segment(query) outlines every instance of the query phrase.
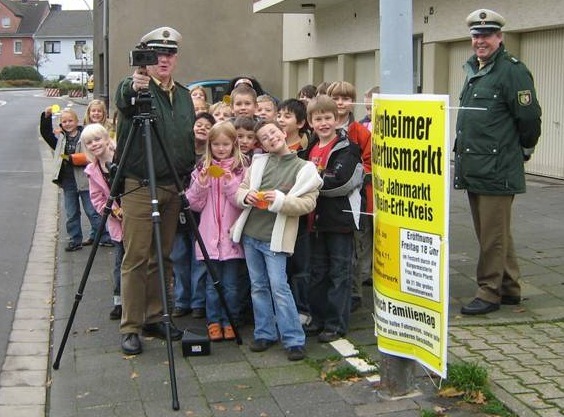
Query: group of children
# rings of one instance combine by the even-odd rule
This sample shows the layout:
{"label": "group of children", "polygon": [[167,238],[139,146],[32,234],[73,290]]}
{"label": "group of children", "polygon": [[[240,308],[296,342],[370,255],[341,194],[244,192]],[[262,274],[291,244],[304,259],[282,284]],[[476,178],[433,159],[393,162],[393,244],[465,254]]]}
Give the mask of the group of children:
{"label": "group of children", "polygon": [[[210,262],[223,290],[223,303],[219,296],[216,282],[203,263],[204,253],[188,230],[179,229],[171,256],[174,266],[175,304],[172,316],[179,317],[191,312],[194,317],[206,317],[209,338],[214,341],[235,339],[232,321],[242,325],[247,307],[251,304],[255,335],[249,347],[254,352],[264,351],[280,339],[291,361],[305,358],[305,335],[317,335],[320,343],[332,342],[346,334],[351,310],[354,259],[358,244],[354,237],[372,220],[361,218],[367,210],[370,164],[370,133],[350,117],[356,91],[348,82],[331,83],[327,94],[301,99],[289,99],[280,103],[270,96],[260,95],[249,85],[241,83],[234,88],[228,99],[207,108],[205,91],[196,87],[191,93],[196,110],[194,130],[198,161],[186,186],[186,196],[199,222],[198,232],[203,240]],[[110,175],[107,162],[113,159],[114,145],[103,119],[85,125],[81,135],[76,123],[68,123],[66,109],[61,115],[64,143],[58,142],[47,109],[42,116],[42,134],[54,150],[57,146],[64,161],[58,175],[60,181],[79,167],[68,157],[84,146],[89,164],[80,166],[81,174],[88,178],[92,212],[102,213],[110,192]],[[116,305],[119,300],[119,267],[124,253],[121,243],[121,211],[118,198],[114,203],[106,226],[113,245],[117,246],[114,278]],[[74,248],[84,244],[77,235],[68,246]],[[116,319],[117,312],[114,307],[111,317]]]}
{"label": "group of children", "polygon": [[[200,121],[220,113],[228,118],[210,125],[205,151],[193,174],[186,193],[192,209],[201,214],[199,230],[224,290],[226,306],[237,324],[241,323],[249,297],[247,288],[249,281],[254,323],[254,338],[250,346],[251,351],[264,351],[280,339],[291,361],[304,358],[305,335],[317,335],[319,342],[332,342],[347,333],[351,308],[354,260],[356,255],[355,235],[373,220],[364,218],[370,178],[370,132],[350,118],[356,91],[350,83],[332,83],[331,94],[310,97],[306,100],[289,99],[279,103],[270,96],[260,96],[247,84],[236,86],[227,101],[213,104],[208,112],[197,113],[195,130],[197,143],[205,143],[198,136]],[[212,278],[207,276],[206,315],[209,338],[214,341],[235,337],[226,312],[218,299]],[[190,313],[188,305],[177,305],[173,315],[179,316]],[[195,103],[206,99],[204,92],[193,89]],[[202,286],[192,279],[192,290]],[[196,246],[197,260],[203,259]],[[192,303],[192,312],[201,311]]]}

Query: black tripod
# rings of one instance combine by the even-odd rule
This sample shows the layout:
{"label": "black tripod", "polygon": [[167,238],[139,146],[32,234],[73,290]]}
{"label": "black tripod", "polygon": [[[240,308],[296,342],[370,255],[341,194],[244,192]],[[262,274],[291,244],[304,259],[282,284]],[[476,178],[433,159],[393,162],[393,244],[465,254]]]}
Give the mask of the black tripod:
{"label": "black tripod", "polygon": [[121,184],[122,174],[134,138],[138,137],[139,128],[144,141],[145,155],[147,167],[148,180],[142,181],[140,186],[148,186],[151,202],[154,240],[157,252],[158,274],[160,282],[163,311],[162,321],[165,326],[168,359],[172,396],[172,408],[177,411],[179,407],[171,333],[171,321],[168,309],[167,294],[167,281],[165,276],[160,225],[161,221],[158,204],[155,170],[152,148],[153,133],[164,156],[167,165],[174,178],[178,195],[182,202],[182,209],[188,222],[189,230],[193,232],[204,258],[204,262],[209,273],[212,278],[214,287],[218,293],[220,301],[234,330],[237,345],[243,344],[225,299],[221,282],[216,272],[199,231],[188,201],[185,195],[182,183],[174,167],[169,153],[157,132],[153,127],[155,120],[152,110],[152,95],[147,91],[140,91],[135,102],[137,114],[133,118],[133,124],[128,134],[120,160],[111,185],[110,194],[105,205],[101,222],[94,239],[92,249],[88,259],[76,294],[74,302],[53,367],[56,371],[59,367],[61,359],[79,304],[82,299],[84,291],[107,219],[111,213],[113,204],[118,197]]}

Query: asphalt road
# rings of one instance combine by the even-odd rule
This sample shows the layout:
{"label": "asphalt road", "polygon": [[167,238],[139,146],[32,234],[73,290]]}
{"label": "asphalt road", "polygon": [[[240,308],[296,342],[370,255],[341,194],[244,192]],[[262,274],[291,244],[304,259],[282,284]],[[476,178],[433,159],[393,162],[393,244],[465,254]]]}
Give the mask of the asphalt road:
{"label": "asphalt road", "polygon": [[39,120],[41,111],[49,105],[58,104],[61,108],[67,106],[67,102],[60,99],[43,97],[43,90],[0,90],[0,267],[0,346],[0,364],[4,360],[15,309],[25,270],[35,227],[42,182],[42,168],[39,141]]}

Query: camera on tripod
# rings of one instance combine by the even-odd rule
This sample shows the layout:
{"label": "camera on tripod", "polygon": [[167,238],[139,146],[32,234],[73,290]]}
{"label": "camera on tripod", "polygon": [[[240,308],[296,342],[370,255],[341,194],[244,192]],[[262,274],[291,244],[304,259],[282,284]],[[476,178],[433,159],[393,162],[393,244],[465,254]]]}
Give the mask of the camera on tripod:
{"label": "camera on tripod", "polygon": [[[145,43],[141,43],[133,50],[129,51],[129,62],[130,66],[134,66],[144,68],[147,66],[158,64],[158,55],[156,50],[148,48],[148,47]],[[147,90],[140,90],[132,101],[136,107],[138,114],[150,114],[153,109],[152,106],[152,94]]]}
{"label": "camera on tripod", "polygon": [[151,65],[156,65],[158,62],[158,55],[156,50],[150,49],[144,44],[140,44],[133,50],[129,52],[129,66],[145,67]]}

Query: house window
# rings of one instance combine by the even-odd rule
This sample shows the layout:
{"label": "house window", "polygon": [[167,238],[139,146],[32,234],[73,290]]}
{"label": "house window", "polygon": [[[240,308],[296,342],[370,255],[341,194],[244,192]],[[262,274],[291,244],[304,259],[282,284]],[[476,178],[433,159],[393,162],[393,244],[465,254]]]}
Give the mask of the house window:
{"label": "house window", "polygon": [[15,40],[14,43],[14,54],[22,54],[22,41],[20,40]]}
{"label": "house window", "polygon": [[45,41],[44,44],[44,50],[45,54],[57,54],[61,53],[61,45],[60,41]]}
{"label": "house window", "polygon": [[3,28],[10,28],[11,26],[11,21],[10,17],[2,17],[1,21],[2,27]]}

